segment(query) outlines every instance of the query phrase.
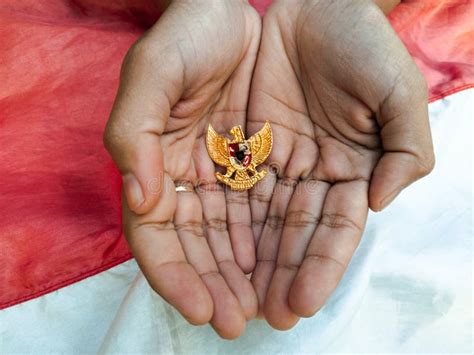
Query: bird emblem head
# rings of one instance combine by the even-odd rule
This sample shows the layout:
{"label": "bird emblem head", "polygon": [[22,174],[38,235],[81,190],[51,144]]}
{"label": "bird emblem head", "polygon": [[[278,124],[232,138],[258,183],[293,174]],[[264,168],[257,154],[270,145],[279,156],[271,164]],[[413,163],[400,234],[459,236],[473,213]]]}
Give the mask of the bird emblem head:
{"label": "bird emblem head", "polygon": [[234,137],[233,142],[241,142],[245,140],[245,137],[242,129],[240,125],[236,126],[235,126],[230,130],[230,134]]}

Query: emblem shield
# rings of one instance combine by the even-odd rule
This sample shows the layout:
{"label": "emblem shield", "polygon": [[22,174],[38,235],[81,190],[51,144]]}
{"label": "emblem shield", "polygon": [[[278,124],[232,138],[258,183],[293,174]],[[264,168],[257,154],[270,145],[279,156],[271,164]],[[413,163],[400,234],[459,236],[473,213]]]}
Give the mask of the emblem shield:
{"label": "emblem shield", "polygon": [[229,143],[229,154],[232,160],[235,165],[240,166],[245,169],[250,165],[252,158],[251,151],[247,142],[241,142],[237,143]]}

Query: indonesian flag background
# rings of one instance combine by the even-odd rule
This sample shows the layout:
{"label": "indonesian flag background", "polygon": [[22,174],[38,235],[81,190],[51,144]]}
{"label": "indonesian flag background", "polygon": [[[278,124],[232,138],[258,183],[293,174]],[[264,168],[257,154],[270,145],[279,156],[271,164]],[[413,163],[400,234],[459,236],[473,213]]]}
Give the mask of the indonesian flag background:
{"label": "indonesian flag background", "polygon": [[[325,307],[313,318],[301,320],[293,330],[284,333],[271,329],[264,321],[252,321],[242,337],[232,343],[219,339],[209,326],[193,327],[149,288],[131,255],[121,232],[120,199],[120,176],[102,145],[102,134],[118,84],[120,66],[127,49],[159,17],[161,10],[150,1],[130,0],[103,1],[97,0],[2,0],[0,4],[0,309],[0,353],[121,353],[140,352],[166,354],[362,352],[441,352],[472,353],[472,180],[474,76],[474,6],[471,0],[405,0],[390,14],[389,19],[427,79],[430,91],[430,117],[437,160],[436,168],[431,175],[410,187],[385,212],[370,215],[363,239],[342,282]],[[262,14],[269,1],[256,1],[252,3]]]}

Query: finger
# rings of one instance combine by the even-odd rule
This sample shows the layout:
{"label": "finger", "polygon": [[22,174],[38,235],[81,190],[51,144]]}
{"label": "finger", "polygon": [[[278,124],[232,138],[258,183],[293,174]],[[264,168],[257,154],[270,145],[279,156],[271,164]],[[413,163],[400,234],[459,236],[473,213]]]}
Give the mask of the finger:
{"label": "finger", "polygon": [[369,203],[371,210],[380,211],[393,201],[396,196],[407,186],[418,179],[428,174],[434,168],[434,155],[428,117],[426,85],[416,69],[409,84],[398,84],[382,106],[378,120],[381,127],[381,136],[384,153],[374,170],[371,181],[369,193]]}
{"label": "finger", "polygon": [[174,184],[166,174],[163,183],[163,190],[162,197],[157,205],[148,213],[144,215],[137,215],[130,211],[125,201],[123,205],[123,222],[125,235],[132,251],[142,271],[153,289],[182,314],[191,324],[204,324],[210,321],[213,314],[213,304],[211,296],[206,287],[195,270],[187,261],[172,220],[176,207],[176,196]]}
{"label": "finger", "polygon": [[268,170],[268,172],[264,179],[258,182],[249,192],[250,207],[251,211],[252,229],[253,235],[255,239],[255,245],[258,245],[265,223],[265,222],[275,186],[277,181],[277,173],[270,168],[264,166],[263,168]]}
{"label": "finger", "polygon": [[[124,191],[129,208],[136,213],[141,214],[148,212],[157,202],[161,188],[163,177],[163,156],[159,138],[163,131],[170,113],[170,109],[177,101],[182,89],[173,84],[181,77],[182,69],[180,62],[162,55],[152,60],[159,63],[153,66],[149,65],[151,58],[146,41],[139,41],[128,53],[122,68],[120,85],[109,120],[104,133],[104,144],[122,174]],[[160,70],[151,70],[158,67]]]}
{"label": "finger", "polygon": [[221,273],[224,277],[227,284],[239,301],[247,320],[255,316],[257,309],[257,302],[255,293],[250,282],[246,277],[235,261],[228,231],[227,232],[226,210],[225,197],[223,187],[214,182],[199,186],[198,190],[198,194],[203,207],[207,238],[208,242]]}
{"label": "finger", "polygon": [[255,242],[251,226],[251,216],[249,200],[247,191],[240,192],[229,189],[225,190],[227,217],[227,223],[233,252],[237,263],[245,274],[254,270],[256,259],[255,246]]}
{"label": "finger", "polygon": [[340,281],[360,240],[366,220],[368,209],[367,195],[368,183],[364,181],[353,181],[349,182],[338,183],[330,188],[327,194],[319,224],[311,240],[300,268],[291,287],[288,300],[291,310],[296,314],[302,317],[308,317],[313,315],[321,308]]}
{"label": "finger", "polygon": [[196,189],[202,205],[207,235],[207,240],[220,271],[232,291],[239,301],[244,311],[246,318],[250,319],[255,316],[257,309],[257,304],[256,295],[250,282],[246,277],[235,261],[234,253],[228,232],[226,216],[227,215],[225,194],[222,186],[218,185],[214,173],[214,166],[206,151],[204,140],[197,145],[197,157],[195,161],[199,178],[199,185]]}
{"label": "finger", "polygon": [[219,271],[223,276],[227,284],[233,293],[237,298],[243,311],[246,320],[250,320],[256,317],[258,307],[257,296],[249,279],[244,274],[235,261],[227,261],[225,260],[218,263],[219,267]]}
{"label": "finger", "polygon": [[288,207],[279,248],[277,263],[275,271],[272,278],[265,301],[264,311],[266,319],[272,327],[282,330],[289,329],[295,325],[299,318],[291,309],[288,302],[288,296],[292,283],[303,260],[308,246],[321,217],[321,213],[324,201],[330,186],[328,183],[314,180],[305,180],[300,182],[294,192]]}
{"label": "finger", "polygon": [[179,192],[177,200],[177,208],[175,216],[175,225],[187,259],[197,272],[208,289],[213,301],[214,307],[214,312],[211,320],[211,324],[216,331],[221,337],[231,339],[238,337],[243,331],[245,327],[245,320],[243,312],[237,299],[229,288],[224,278],[219,272],[218,266],[209,247],[203,227],[203,217],[200,199],[195,192]]}
{"label": "finger", "polygon": [[257,294],[259,309],[259,317],[263,317],[263,307],[269,284],[274,271],[277,257],[281,234],[288,205],[296,185],[296,180],[286,178],[278,180],[276,184],[268,213],[262,233],[262,235],[257,247],[257,261],[255,269],[252,275],[251,280]]}

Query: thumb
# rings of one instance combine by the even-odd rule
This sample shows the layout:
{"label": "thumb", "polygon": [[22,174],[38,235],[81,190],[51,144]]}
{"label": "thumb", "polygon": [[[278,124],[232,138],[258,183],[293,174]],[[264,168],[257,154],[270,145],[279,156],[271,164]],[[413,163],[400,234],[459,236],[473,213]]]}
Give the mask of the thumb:
{"label": "thumb", "polygon": [[120,171],[123,179],[123,187],[129,208],[137,214],[143,214],[149,211],[158,201],[163,183],[163,154],[160,142],[160,137],[164,130],[170,114],[170,107],[177,101],[180,94],[179,89],[170,84],[180,82],[180,68],[177,62],[170,60],[163,55],[155,58],[146,43],[142,41],[134,45],[125,58],[122,68],[120,85],[109,120],[104,133],[104,144]]}
{"label": "thumb", "polygon": [[369,192],[369,206],[374,211],[380,211],[390,204],[399,193],[411,183],[431,172],[434,166],[434,155],[428,117],[427,102],[427,92],[425,80],[415,68],[409,79],[397,83],[387,99],[382,104],[377,119],[381,128],[380,132],[384,153],[376,166],[372,175]]}

